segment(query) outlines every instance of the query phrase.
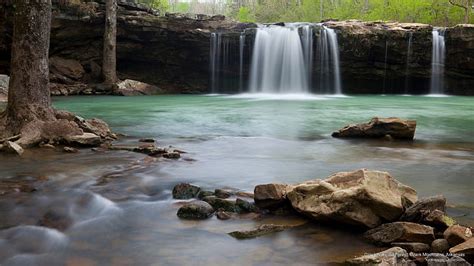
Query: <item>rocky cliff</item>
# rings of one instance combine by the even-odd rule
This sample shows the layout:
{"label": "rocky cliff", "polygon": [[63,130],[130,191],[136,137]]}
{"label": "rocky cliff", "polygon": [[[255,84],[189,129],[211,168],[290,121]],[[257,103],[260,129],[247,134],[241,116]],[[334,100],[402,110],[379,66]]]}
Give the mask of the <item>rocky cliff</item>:
{"label": "rocky cliff", "polygon": [[[189,17],[177,15],[159,16],[151,11],[135,6],[122,3],[119,9],[118,24],[118,70],[120,79],[135,79],[159,86],[164,92],[175,93],[194,93],[209,92],[211,87],[209,80],[210,74],[211,33],[219,32],[226,40],[228,58],[224,67],[219,68],[216,75],[223,76],[219,87],[226,86],[230,93],[238,90],[240,67],[239,52],[239,39],[241,32],[245,29],[245,48],[242,72],[245,80],[248,75],[251,50],[256,25],[232,22],[221,16],[210,17],[204,16]],[[339,42],[341,71],[345,93],[405,93],[408,87],[410,93],[427,93],[429,89],[431,71],[432,27],[428,25],[373,22],[347,21],[336,22],[328,21],[323,24],[336,30]],[[55,8],[52,26],[50,55],[54,58],[51,76],[53,90],[56,94],[79,93],[100,93],[100,86],[92,86],[100,81],[100,73],[103,27],[103,3],[90,2],[79,8]],[[446,29],[446,93],[462,95],[474,95],[474,25],[460,25]],[[12,27],[11,22],[11,9],[6,7],[0,13],[0,73],[8,73]],[[320,26],[314,25],[314,49],[317,49]],[[73,76],[65,74],[64,67],[75,68],[78,74]],[[318,64],[315,57],[313,76],[317,76]],[[410,54],[408,59],[408,48],[410,36],[412,41]]]}

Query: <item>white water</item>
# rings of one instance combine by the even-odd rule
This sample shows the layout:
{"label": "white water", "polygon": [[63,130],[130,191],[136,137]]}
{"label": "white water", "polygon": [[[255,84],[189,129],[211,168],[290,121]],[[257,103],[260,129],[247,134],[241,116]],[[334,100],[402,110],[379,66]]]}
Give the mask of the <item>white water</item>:
{"label": "white water", "polygon": [[339,59],[339,51],[337,37],[336,32],[332,29],[322,26],[319,42],[318,50],[320,66],[320,76],[319,93],[324,94],[335,94],[337,95],[342,94],[341,76],[340,72]]}
{"label": "white water", "polygon": [[242,32],[239,38],[239,57],[240,61],[239,68],[239,91],[242,92],[243,92],[243,67],[244,61],[243,63],[244,58],[244,54],[245,38],[245,32]]}
{"label": "white water", "polygon": [[305,64],[302,45],[300,39],[297,27],[264,26],[257,29],[253,51],[251,66],[249,91],[253,93],[305,93],[309,92],[308,80],[305,69]]}
{"label": "white water", "polygon": [[434,29],[432,32],[433,41],[432,46],[432,60],[431,79],[430,94],[439,95],[444,94],[444,75],[445,53],[445,46],[444,29]]}
{"label": "white water", "polygon": [[409,32],[408,44],[407,53],[406,63],[405,76],[405,94],[408,94],[409,88],[409,67],[411,60],[412,50],[412,46],[413,32]]}

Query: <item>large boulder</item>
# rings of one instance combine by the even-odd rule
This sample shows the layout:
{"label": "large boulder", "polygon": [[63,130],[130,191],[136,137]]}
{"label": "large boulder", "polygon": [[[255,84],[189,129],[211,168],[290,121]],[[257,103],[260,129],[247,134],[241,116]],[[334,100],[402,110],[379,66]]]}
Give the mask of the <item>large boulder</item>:
{"label": "large boulder", "polygon": [[119,82],[115,91],[114,94],[124,96],[131,96],[148,95],[152,95],[160,93],[161,91],[158,87],[153,85],[138,81],[129,79],[126,79],[126,80]]}
{"label": "large boulder", "polygon": [[432,227],[409,222],[394,222],[384,224],[376,228],[369,230],[364,233],[364,238],[368,240],[368,241],[377,245],[385,246],[395,242],[417,242],[421,243],[430,244],[434,241],[434,231]]}
{"label": "large boulder", "polygon": [[254,190],[254,199],[255,203],[259,208],[266,209],[277,209],[281,207],[284,207],[287,202],[287,193],[293,188],[289,185],[285,184],[262,184],[256,186]]}
{"label": "large boulder", "polygon": [[190,199],[196,197],[200,190],[200,187],[191,184],[185,183],[181,183],[176,185],[173,189],[172,194],[174,199]]}
{"label": "large boulder", "polygon": [[347,260],[346,263],[348,265],[409,265],[410,260],[409,255],[407,251],[399,247],[394,247],[378,253],[366,255],[352,259]]}
{"label": "large boulder", "polygon": [[387,135],[394,139],[398,139],[411,140],[414,138],[416,126],[416,120],[403,120],[399,118],[383,118],[373,117],[369,123],[352,124],[348,125],[341,129],[337,131],[332,133],[332,137],[343,138],[382,138],[387,136]]}
{"label": "large boulder", "polygon": [[6,102],[8,98],[8,92],[9,80],[9,76],[5,75],[0,75],[0,102]]}
{"label": "large boulder", "polygon": [[324,180],[316,180],[305,182],[294,187],[286,196],[295,210],[317,221],[335,222],[363,227],[372,228],[379,226],[383,221],[396,221],[403,213],[405,208],[409,205],[417,201],[417,195],[415,190],[399,182],[386,172],[363,169],[350,172],[342,172],[334,174]]}

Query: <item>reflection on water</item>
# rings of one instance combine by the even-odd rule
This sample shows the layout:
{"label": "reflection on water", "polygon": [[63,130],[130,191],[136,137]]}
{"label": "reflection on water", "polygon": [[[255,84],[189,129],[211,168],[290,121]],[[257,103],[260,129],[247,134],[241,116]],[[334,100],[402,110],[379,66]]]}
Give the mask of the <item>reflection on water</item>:
{"label": "reflection on water", "polygon": [[[467,97],[450,97],[434,98],[407,96],[323,98],[299,99],[276,99],[261,97],[257,101],[246,96],[213,96],[106,97],[64,97],[55,99],[56,106],[76,112],[82,116],[104,118],[116,131],[130,135],[120,142],[135,143],[139,137],[152,137],[158,139],[158,145],[172,145],[189,152],[179,161],[149,158],[143,155],[119,151],[82,151],[78,154],[64,154],[46,150],[31,150],[21,159],[0,155],[0,178],[16,178],[25,176],[45,180],[35,193],[16,193],[0,196],[0,264],[11,265],[40,264],[100,265],[105,264],[123,265],[154,264],[160,265],[207,264],[309,264],[339,261],[358,254],[379,250],[362,242],[356,234],[309,223],[283,232],[251,240],[238,241],[225,234],[231,231],[250,228],[263,223],[279,223],[302,224],[301,218],[262,217],[257,219],[247,217],[223,222],[214,218],[201,222],[179,220],[175,214],[181,203],[171,199],[171,189],[178,182],[191,182],[207,189],[227,187],[251,191],[256,184],[270,182],[294,183],[314,178],[323,178],[335,172],[363,168],[386,170],[403,182],[415,188],[421,196],[443,194],[447,196],[451,214],[464,222],[473,224],[474,164],[474,101]],[[415,142],[391,142],[332,139],[330,133],[350,122],[368,121],[373,116],[395,116],[418,120]],[[48,229],[39,225],[47,225],[58,229]]]}

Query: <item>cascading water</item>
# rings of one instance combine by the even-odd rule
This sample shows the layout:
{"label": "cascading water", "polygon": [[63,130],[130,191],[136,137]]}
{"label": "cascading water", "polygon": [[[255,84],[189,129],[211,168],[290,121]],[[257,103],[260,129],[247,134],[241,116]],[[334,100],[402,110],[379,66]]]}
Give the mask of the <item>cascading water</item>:
{"label": "cascading water", "polygon": [[232,73],[236,64],[238,54],[238,44],[234,42],[233,37],[220,33],[211,33],[210,46],[210,83],[212,93],[220,93],[232,88],[238,88],[239,84],[236,83],[239,82],[226,74],[228,73]]}
{"label": "cascading water", "polygon": [[409,32],[408,39],[407,57],[406,60],[405,79],[405,94],[408,94],[409,88],[409,65],[411,60],[412,50],[412,46],[413,32]]}
{"label": "cascading water", "polygon": [[262,26],[257,29],[255,38],[251,66],[249,90],[253,93],[305,93],[309,92],[307,72],[305,69],[305,63],[302,45],[297,27],[289,26],[290,27],[272,26]]}
{"label": "cascading water", "polygon": [[339,64],[339,51],[337,37],[336,32],[332,29],[322,26],[320,33],[320,37],[318,46],[319,66],[320,70],[319,85],[319,93],[328,94],[342,94],[341,81],[340,69]]}
{"label": "cascading water", "polygon": [[306,71],[307,73],[308,87],[311,88],[312,82],[312,76],[313,54],[313,29],[312,25],[306,25],[302,27],[302,31],[301,42],[302,40],[304,58]]}
{"label": "cascading water", "polygon": [[243,73],[244,55],[245,37],[245,32],[242,32],[239,38],[239,91],[242,92],[243,92],[243,85],[244,87],[243,80]]}
{"label": "cascading water", "polygon": [[431,81],[430,94],[444,94],[444,75],[445,53],[445,40],[444,33],[445,33],[444,29],[434,29],[432,32],[433,41],[432,42],[432,62],[431,77]]}
{"label": "cascading water", "polygon": [[388,42],[386,39],[385,44],[385,49],[384,66],[384,71],[383,84],[383,88],[382,93],[385,94],[386,92],[386,84],[387,68],[388,51]]}

